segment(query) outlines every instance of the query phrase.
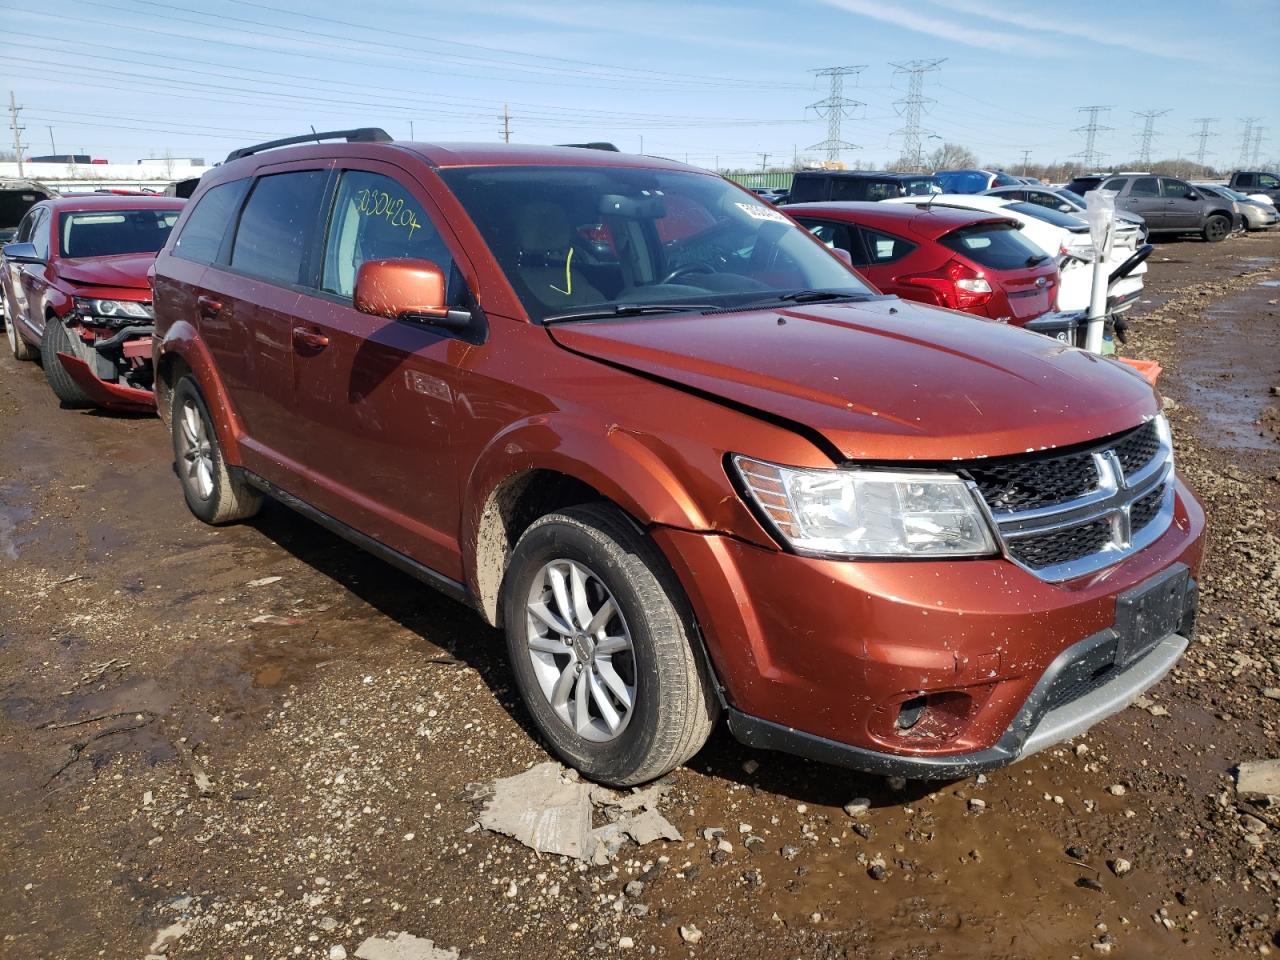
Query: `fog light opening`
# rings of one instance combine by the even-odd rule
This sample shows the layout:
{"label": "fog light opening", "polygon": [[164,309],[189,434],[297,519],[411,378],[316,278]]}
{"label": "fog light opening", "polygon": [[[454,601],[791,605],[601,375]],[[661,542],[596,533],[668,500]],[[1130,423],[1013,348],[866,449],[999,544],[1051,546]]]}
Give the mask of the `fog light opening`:
{"label": "fog light opening", "polygon": [[896,721],[896,725],[899,730],[909,730],[917,724],[923,715],[927,701],[926,696],[918,696],[902,702]]}

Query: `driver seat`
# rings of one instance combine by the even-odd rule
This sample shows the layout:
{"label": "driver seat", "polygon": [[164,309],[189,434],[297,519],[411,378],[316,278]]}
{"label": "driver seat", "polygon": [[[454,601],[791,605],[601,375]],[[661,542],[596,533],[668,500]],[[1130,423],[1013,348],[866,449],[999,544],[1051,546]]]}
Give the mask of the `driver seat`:
{"label": "driver seat", "polygon": [[531,294],[544,305],[553,309],[606,302],[608,298],[590,283],[573,260],[581,253],[573,249],[574,232],[562,207],[548,200],[530,202],[520,209],[516,218],[518,276]]}

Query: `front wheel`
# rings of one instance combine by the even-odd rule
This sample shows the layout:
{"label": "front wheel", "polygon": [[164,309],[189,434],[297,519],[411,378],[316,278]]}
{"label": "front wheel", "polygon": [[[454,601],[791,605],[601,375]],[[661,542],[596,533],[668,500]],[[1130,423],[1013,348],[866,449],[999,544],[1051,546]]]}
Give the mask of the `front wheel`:
{"label": "front wheel", "polygon": [[508,649],[517,684],[531,715],[557,755],[592,779],[619,787],[650,781],[688,760],[706,743],[718,709],[704,666],[692,645],[693,625],[681,592],[654,545],[615,507],[592,503],[545,516],[530,526],[517,543],[503,581],[502,610]]}
{"label": "front wheel", "polygon": [[73,408],[84,408],[93,406],[93,401],[70,375],[58,357],[59,352],[93,363],[93,357],[86,357],[86,351],[91,349],[80,340],[78,334],[72,334],[60,318],[50,315],[46,320],[40,353],[42,366],[47,382],[64,407]]}
{"label": "front wheel", "polygon": [[1223,240],[1231,233],[1231,223],[1226,217],[1219,215],[1211,215],[1203,227],[1203,237],[1208,242],[1215,243]]}
{"label": "front wheel", "polygon": [[191,376],[183,376],[174,390],[170,420],[175,466],[188,507],[196,517],[208,524],[220,525],[247,518],[257,513],[261,504],[261,495],[228,469],[208,409],[197,385]]}

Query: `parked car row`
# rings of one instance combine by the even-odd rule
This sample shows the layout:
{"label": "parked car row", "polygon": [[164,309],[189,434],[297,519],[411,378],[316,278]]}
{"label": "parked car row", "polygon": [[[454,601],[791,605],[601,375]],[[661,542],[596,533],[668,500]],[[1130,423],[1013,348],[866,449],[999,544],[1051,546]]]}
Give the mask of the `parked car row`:
{"label": "parked car row", "polygon": [[[177,484],[193,515],[212,525],[250,519],[267,495],[464,603],[505,635],[511,671],[531,720],[554,754],[598,781],[625,786],[654,779],[697,753],[720,715],[744,743],[882,774],[929,779],[971,776],[1055,745],[1121,709],[1170,670],[1193,637],[1205,520],[1201,504],[1175,471],[1171,434],[1153,387],[1128,367],[1023,330],[944,308],[1015,317],[1047,307],[1060,286],[1060,267],[1001,198],[980,211],[945,202],[951,194],[900,197],[901,203],[810,203],[782,211],[710,172],[654,158],[570,147],[402,143],[367,129],[296,136],[237,150],[201,180],[189,201],[39,203],[20,242],[5,247],[6,296],[23,297],[21,343],[77,361],[63,334],[97,350],[117,314],[146,313],[157,410],[170,431]],[[121,275],[142,238],[121,249],[124,226],[157,247],[149,297]],[[917,293],[924,303],[880,292],[850,262],[894,292]]]}

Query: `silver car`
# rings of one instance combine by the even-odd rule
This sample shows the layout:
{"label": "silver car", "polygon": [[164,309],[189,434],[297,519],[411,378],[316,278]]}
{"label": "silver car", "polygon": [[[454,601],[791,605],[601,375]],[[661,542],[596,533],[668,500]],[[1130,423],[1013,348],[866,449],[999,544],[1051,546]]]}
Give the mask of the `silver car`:
{"label": "silver car", "polygon": [[1214,195],[1233,202],[1243,219],[1243,223],[1245,231],[1254,231],[1272,229],[1280,220],[1280,216],[1273,205],[1250,199],[1244,194],[1219,184],[1197,183],[1193,186],[1207,194]]}
{"label": "silver car", "polygon": [[[1020,186],[1001,186],[984,191],[985,195],[997,196],[1012,200],[1019,200],[1067,213],[1083,215],[1086,205],[1083,197],[1065,188],[1039,184],[1035,185],[1028,184]],[[1144,218],[1137,214],[1117,208],[1116,218],[1121,221],[1132,223],[1139,227],[1144,243],[1147,238],[1147,230]]]}

